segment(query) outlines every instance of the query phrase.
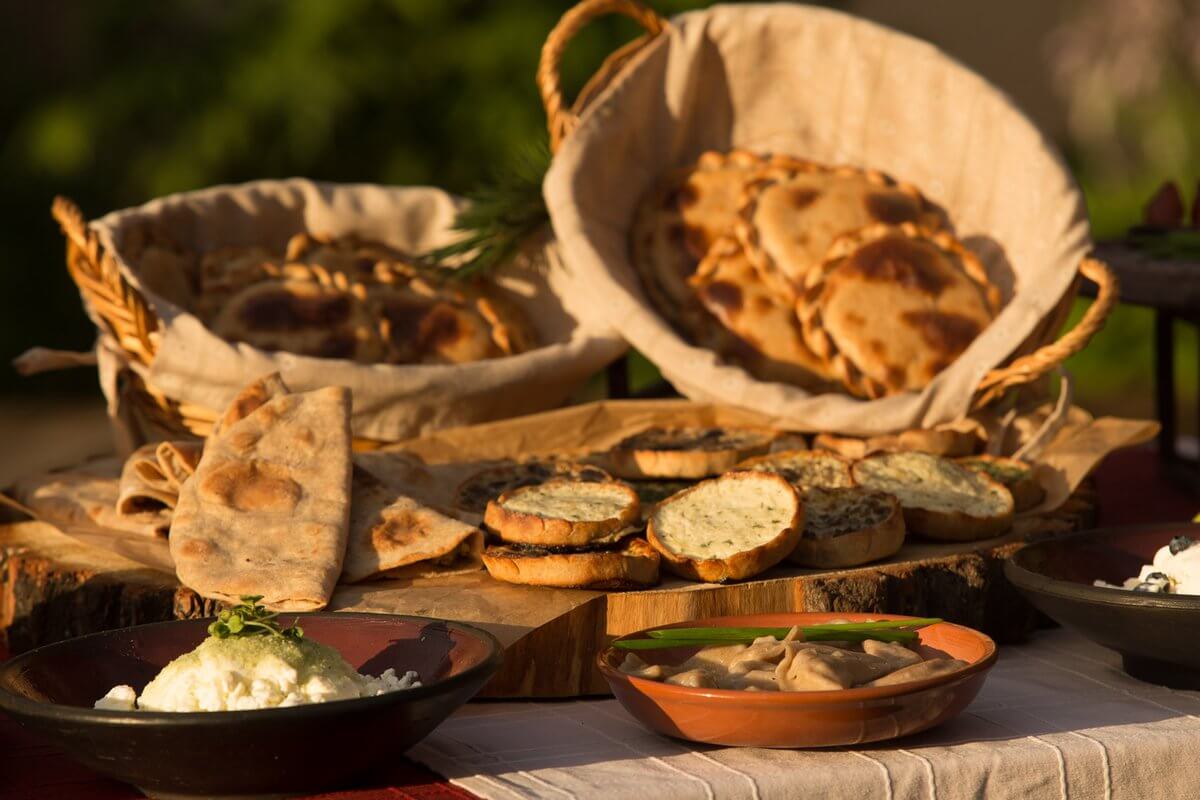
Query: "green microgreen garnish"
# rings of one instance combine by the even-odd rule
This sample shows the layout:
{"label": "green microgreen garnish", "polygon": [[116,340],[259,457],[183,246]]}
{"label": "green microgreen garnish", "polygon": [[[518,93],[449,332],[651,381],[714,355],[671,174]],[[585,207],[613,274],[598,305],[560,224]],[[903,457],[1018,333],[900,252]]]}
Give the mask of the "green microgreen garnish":
{"label": "green microgreen garnish", "polygon": [[278,614],[257,603],[263,596],[256,596],[241,596],[241,603],[218,613],[218,619],[208,626],[208,635],[220,639],[256,636],[279,636],[299,641],[303,636],[303,629],[295,624],[285,629],[276,620]]}
{"label": "green microgreen garnish", "polygon": [[[790,631],[790,627],[746,627],[736,628],[701,627],[697,628],[671,628],[647,632],[647,639],[625,640],[614,642],[614,648],[630,650],[642,650],[736,644],[750,644],[757,638],[769,636],[782,640]],[[831,641],[862,642],[869,639],[892,642],[911,643],[919,640],[917,629],[941,622],[940,618],[913,618],[915,619],[856,623],[835,623],[800,627],[801,639],[808,642]]]}

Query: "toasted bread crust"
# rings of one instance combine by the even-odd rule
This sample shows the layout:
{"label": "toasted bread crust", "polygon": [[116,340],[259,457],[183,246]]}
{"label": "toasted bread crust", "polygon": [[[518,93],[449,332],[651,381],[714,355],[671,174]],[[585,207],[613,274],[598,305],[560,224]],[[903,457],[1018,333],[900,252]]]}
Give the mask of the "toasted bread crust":
{"label": "toasted bread crust", "polygon": [[489,502],[484,517],[484,524],[505,542],[529,545],[582,547],[612,536],[640,520],[640,504],[636,492],[625,484],[613,481],[602,484],[625,495],[627,503],[617,516],[601,520],[571,520],[515,510],[504,505],[507,501],[524,493],[554,485],[577,484],[594,487],[600,483],[569,480],[556,480],[533,486],[522,487],[504,493],[497,499]]}
{"label": "toasted bread crust", "polygon": [[891,496],[879,493],[891,499],[891,513],[882,521],[874,525],[836,536],[818,538],[802,535],[795,548],[788,557],[788,561],[803,566],[817,568],[840,568],[856,566],[888,557],[895,554],[903,545],[906,531],[903,512],[898,500]]}
{"label": "toasted bread crust", "polygon": [[[657,448],[651,444],[639,442],[640,434],[630,437],[614,446],[608,453],[608,468],[619,477],[630,479],[665,478],[699,479],[719,475],[731,469],[746,458],[766,453],[779,433],[764,429],[742,428],[729,428],[730,431],[748,431],[762,435],[747,441],[718,448],[671,449]],[[687,429],[678,429],[683,437]]]}
{"label": "toasted bread crust", "polygon": [[1038,479],[1032,466],[1020,460],[1008,457],[983,454],[960,459],[957,462],[970,469],[984,472],[994,479],[998,479],[984,468],[972,464],[972,461],[995,465],[1001,468],[1018,470],[1023,473],[1022,477],[1012,481],[1000,480],[1009,490],[1013,496],[1016,514],[1038,507],[1045,498],[1045,490]]}
{"label": "toasted bread crust", "polygon": [[[664,566],[669,572],[686,579],[707,582],[722,582],[740,580],[752,577],[781,562],[794,549],[802,531],[804,519],[804,506],[794,487],[784,477],[771,473],[749,471],[728,473],[710,481],[704,481],[661,502],[651,516],[647,528],[647,540],[662,556]],[[794,503],[790,519],[772,539],[751,549],[721,559],[698,559],[675,553],[664,544],[655,525],[659,510],[669,504],[686,501],[691,494],[712,481],[735,481],[740,480],[765,480],[773,482],[786,489]]]}
{"label": "toasted bread crust", "polygon": [[[1007,508],[1000,513],[975,515],[959,510],[932,509],[905,503],[903,498],[899,498],[903,509],[904,519],[908,530],[931,539],[946,541],[976,541],[998,536],[1011,529],[1014,511],[1011,494],[1004,485],[978,470],[970,470],[949,459],[942,459],[945,463],[976,476],[989,491],[1008,498]],[[871,481],[863,477],[862,468],[873,459],[887,458],[888,454],[880,454],[855,463],[852,472],[859,485],[872,486]]]}
{"label": "toasted bread crust", "polygon": [[660,556],[643,538],[632,538],[621,550],[605,551],[588,551],[573,553],[522,553],[519,549],[503,546],[493,546],[486,549],[481,557],[492,578],[510,583],[565,588],[604,590],[633,589],[657,585],[660,575]]}
{"label": "toasted bread crust", "polygon": [[[735,467],[739,470],[762,471],[781,475],[793,482],[796,487],[808,483],[815,486],[834,488],[853,485],[854,481],[851,472],[852,460],[838,453],[819,450],[795,450],[775,452],[751,458],[741,462]],[[797,473],[804,469],[800,464],[807,461],[833,465],[838,474],[831,482],[824,483],[799,480]]]}

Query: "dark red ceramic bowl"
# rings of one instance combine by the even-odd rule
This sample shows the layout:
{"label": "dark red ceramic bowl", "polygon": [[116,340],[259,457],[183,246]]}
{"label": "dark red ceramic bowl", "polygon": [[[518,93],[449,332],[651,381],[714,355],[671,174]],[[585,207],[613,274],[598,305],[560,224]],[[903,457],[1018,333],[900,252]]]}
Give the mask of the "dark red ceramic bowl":
{"label": "dark red ceramic bowl", "polygon": [[[779,748],[829,747],[875,742],[912,734],[943,723],[960,713],[976,696],[996,658],[996,646],[989,637],[971,629],[942,622],[920,630],[920,650],[926,655],[959,658],[969,665],[949,675],[895,686],[807,692],[759,692],[681,687],[627,675],[617,669],[627,652],[610,647],[599,656],[599,667],[621,705],[647,728],[672,737],[716,745]],[[837,620],[857,621],[906,619],[897,615],[854,613],[794,613],[722,617],[653,628],[708,626],[777,626],[810,625]],[[678,664],[697,651],[695,647],[637,652],[648,663]],[[644,630],[617,639],[646,638]]]}
{"label": "dark red ceramic bowl", "polygon": [[1005,575],[1035,607],[1059,623],[1121,654],[1126,672],[1141,679],[1181,688],[1200,688],[1200,595],[1151,594],[1093,586],[1096,579],[1119,585],[1127,578],[1138,575],[1142,566],[1151,562],[1156,551],[1180,534],[1200,540],[1200,527],[1189,523],[1125,527],[1085,532],[1051,539],[1026,546],[1005,563]]}
{"label": "dark red ceramic bowl", "polygon": [[23,726],[94,770],[135,785],[153,798],[291,796],[335,787],[385,758],[399,757],[478,691],[499,667],[501,648],[489,633],[466,625],[427,618],[355,613],[297,614],[307,637],[336,648],[357,671],[376,676],[388,668],[418,671],[423,686],[367,698],[266,710],[188,713],[101,711],[91,706],[115,684],[129,684],[139,691],[170,661],[201,643],[210,620],[176,621],[103,632],[38,648],[0,664],[0,708]]}

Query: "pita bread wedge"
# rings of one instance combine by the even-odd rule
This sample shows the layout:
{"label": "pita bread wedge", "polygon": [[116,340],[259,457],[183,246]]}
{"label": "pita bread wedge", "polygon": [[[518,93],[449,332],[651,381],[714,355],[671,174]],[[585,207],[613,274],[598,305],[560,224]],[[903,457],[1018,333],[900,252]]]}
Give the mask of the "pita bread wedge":
{"label": "pita bread wedge", "polygon": [[263,376],[241,389],[227,407],[223,414],[214,425],[211,437],[217,437],[222,429],[244,418],[273,398],[287,394],[291,391],[281,378],[280,373],[274,372]]}
{"label": "pita bread wedge", "polygon": [[325,607],[341,572],[345,553],[350,501],[350,396],[345,388],[329,387],[309,392],[276,396],[210,438],[194,476],[182,486],[171,529],[170,546],[179,580],[205,597],[234,602],[244,595],[262,595],[262,604],[280,611],[307,611]]}
{"label": "pita bread wedge", "polygon": [[180,487],[193,473],[202,451],[202,442],[160,442],[146,445],[138,449],[126,461],[121,472],[119,496],[116,505],[117,513],[127,515],[162,509],[173,509],[176,504]]}
{"label": "pita bread wedge", "polygon": [[445,515],[394,490],[364,470],[356,468],[353,473],[350,525],[341,581],[351,583],[366,580],[400,568],[420,564],[433,570],[437,567],[454,567],[456,562],[473,561],[477,568],[483,545],[483,534],[478,528]]}

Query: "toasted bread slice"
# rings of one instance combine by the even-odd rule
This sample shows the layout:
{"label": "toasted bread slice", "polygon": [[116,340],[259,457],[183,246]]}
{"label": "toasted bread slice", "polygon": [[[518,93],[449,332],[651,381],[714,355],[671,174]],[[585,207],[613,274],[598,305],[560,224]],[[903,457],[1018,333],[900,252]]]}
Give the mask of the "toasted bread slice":
{"label": "toasted bread slice", "polygon": [[613,542],[625,535],[640,518],[640,505],[637,494],[628,485],[618,482],[598,482],[558,479],[539,484],[510,490],[488,504],[484,520],[486,525],[505,542],[538,546],[561,547],[579,547]]}
{"label": "toasted bread slice", "polygon": [[556,552],[540,548],[505,545],[487,547],[482,557],[485,566],[492,578],[511,583],[554,587],[604,590],[631,589],[656,585],[659,581],[660,556],[643,538],[630,538],[620,549],[602,549],[568,552]]}
{"label": "toasted bread slice", "polygon": [[778,435],[775,431],[754,428],[690,427],[667,428],[653,427],[620,441],[608,454],[610,470],[619,477],[631,479],[656,478],[703,478],[721,474],[748,457],[765,453]]}
{"label": "toasted bread slice", "polygon": [[796,490],[784,477],[766,472],[742,471],[704,481],[659,503],[650,517],[647,530],[648,542],[663,556],[665,569],[681,577],[709,582],[719,582],[749,578],[779,563],[795,548],[803,527],[804,507]]}
{"label": "toasted bread slice", "polygon": [[855,566],[891,556],[899,550],[905,538],[904,516],[899,501],[892,495],[860,487],[842,488],[811,488],[804,492],[805,522],[803,534],[787,560],[800,565],[817,568],[838,568]]}
{"label": "toasted bread slice", "polygon": [[466,478],[456,489],[454,505],[460,511],[482,515],[486,510],[488,503],[507,491],[525,486],[536,485],[555,479],[569,479],[593,482],[612,481],[612,475],[593,465],[549,459],[536,459],[529,461],[502,463],[482,470]]}
{"label": "toasted bread slice", "polygon": [[829,488],[851,487],[854,483],[851,473],[851,461],[833,453],[822,451],[796,451],[774,453],[749,459],[737,465],[736,469],[770,472],[781,475],[799,489],[806,489],[814,487]]}
{"label": "toasted bread slice", "polygon": [[895,495],[904,509],[905,522],[909,530],[931,538],[950,541],[972,541],[997,536],[1011,527],[1014,510],[1013,496],[1003,485],[984,474],[971,470],[948,459],[923,452],[877,454],[856,462],[851,471],[858,485]]}
{"label": "toasted bread slice", "polygon": [[956,462],[972,470],[980,471],[1006,486],[1013,496],[1015,511],[1019,513],[1034,508],[1042,503],[1045,497],[1045,490],[1036,477],[1031,465],[1018,459],[991,455],[979,455],[958,459]]}
{"label": "toasted bread slice", "polygon": [[858,459],[879,452],[922,452],[951,457],[966,456],[974,451],[979,442],[978,437],[973,433],[950,429],[913,429],[896,434],[862,438],[823,433],[816,436],[813,443],[813,448],[837,453],[847,458]]}

